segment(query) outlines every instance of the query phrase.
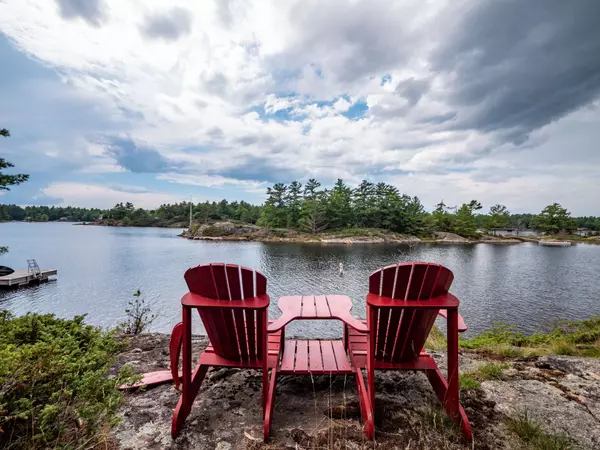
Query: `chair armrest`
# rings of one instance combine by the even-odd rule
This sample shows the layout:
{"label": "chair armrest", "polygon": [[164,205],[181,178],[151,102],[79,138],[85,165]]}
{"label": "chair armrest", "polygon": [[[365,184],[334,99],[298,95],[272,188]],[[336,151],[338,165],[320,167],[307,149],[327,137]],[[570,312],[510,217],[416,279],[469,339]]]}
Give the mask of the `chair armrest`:
{"label": "chair armrest", "polygon": [[[463,332],[467,331],[468,328],[462,316],[458,312],[458,332],[462,333]],[[440,309],[437,314],[446,319],[447,319],[447,310],[445,309]]]}
{"label": "chair armrest", "polygon": [[367,304],[374,307],[395,307],[409,309],[439,309],[458,308],[459,302],[457,298],[452,294],[448,293],[440,296],[425,300],[404,300],[381,296],[369,293],[367,296]]}
{"label": "chair armrest", "polygon": [[200,307],[244,309],[252,309],[259,310],[267,308],[270,303],[270,297],[266,294],[240,300],[216,300],[189,292],[182,297],[181,302],[183,306],[194,307]]}

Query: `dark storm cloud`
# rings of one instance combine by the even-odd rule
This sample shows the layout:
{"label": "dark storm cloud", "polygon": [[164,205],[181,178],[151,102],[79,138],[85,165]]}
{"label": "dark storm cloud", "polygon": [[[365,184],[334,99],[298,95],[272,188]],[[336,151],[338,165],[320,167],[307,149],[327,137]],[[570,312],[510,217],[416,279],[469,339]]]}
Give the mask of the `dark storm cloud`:
{"label": "dark storm cloud", "polygon": [[451,112],[440,114],[429,116],[419,121],[422,123],[436,124],[440,124],[445,123],[454,119],[457,117],[457,113],[451,111]]}
{"label": "dark storm cloud", "polygon": [[416,79],[412,77],[401,81],[396,85],[394,92],[407,100],[410,106],[413,106],[418,103],[421,98],[429,89],[430,84],[429,80],[423,79]]}
{"label": "dark storm cloud", "polygon": [[[398,25],[398,13],[394,10],[395,6],[384,0],[375,0],[367,2],[347,2],[342,0],[314,3],[300,2],[290,12],[291,21],[301,32],[298,40],[292,48],[275,58],[275,67],[300,68],[315,62],[327,74],[342,82],[351,82],[362,78],[367,75],[380,73],[403,63],[410,54],[413,38],[407,34],[406,28]],[[322,75],[320,68],[317,74]]]}
{"label": "dark storm cloud", "polygon": [[106,153],[115,158],[119,165],[128,170],[135,173],[157,173],[166,172],[175,168],[159,152],[151,148],[137,146],[131,139],[112,139],[107,147]]}
{"label": "dark storm cloud", "polygon": [[514,130],[506,135],[515,144],[525,142],[528,133],[564,116],[596,99],[600,93],[600,1],[520,0],[480,2],[470,9],[456,25],[454,31],[434,53],[431,61],[433,70],[442,74],[451,74],[447,88],[448,102],[452,108],[464,111],[455,122],[458,127],[473,128],[481,131]]}
{"label": "dark storm cloud", "polygon": [[104,4],[102,0],[56,0],[59,7],[60,15],[65,19],[70,20],[78,17],[83,19],[89,24],[96,27],[99,27],[104,17]]}
{"label": "dark storm cloud", "polygon": [[149,38],[156,39],[160,38],[171,41],[176,41],[182,36],[190,34],[192,22],[192,16],[190,12],[184,8],[175,7],[168,11],[155,13],[151,15],[146,16],[144,23],[140,29],[142,33]]}

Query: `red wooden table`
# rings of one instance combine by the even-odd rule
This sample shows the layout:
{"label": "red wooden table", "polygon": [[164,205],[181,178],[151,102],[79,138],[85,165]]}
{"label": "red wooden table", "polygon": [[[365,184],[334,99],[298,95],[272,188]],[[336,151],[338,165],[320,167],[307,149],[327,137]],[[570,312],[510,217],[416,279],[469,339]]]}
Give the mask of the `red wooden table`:
{"label": "red wooden table", "polygon": [[[344,341],[340,340],[285,340],[283,355],[278,370],[282,374],[352,374],[352,369],[345,348]],[[268,326],[269,333],[284,329],[287,324],[295,320],[338,320],[350,327],[360,332],[367,332],[368,328],[364,322],[351,316],[352,301],[349,297],[342,295],[327,295],[325,296],[291,296],[281,297],[277,303],[282,315]]]}

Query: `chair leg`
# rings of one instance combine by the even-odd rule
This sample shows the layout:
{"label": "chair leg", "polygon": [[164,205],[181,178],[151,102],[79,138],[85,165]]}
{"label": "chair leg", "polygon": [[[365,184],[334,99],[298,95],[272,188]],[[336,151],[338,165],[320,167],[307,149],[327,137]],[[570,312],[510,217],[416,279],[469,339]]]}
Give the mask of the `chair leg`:
{"label": "chair leg", "polygon": [[461,429],[465,438],[468,442],[472,442],[472,432],[468,418],[464,410],[460,404],[458,404],[458,414],[454,414],[454,410],[450,410],[447,405],[449,404],[446,400],[448,396],[448,384],[439,369],[432,370],[427,370],[426,374],[440,402],[449,416]]}
{"label": "chair leg", "polygon": [[198,364],[192,377],[189,389],[184,388],[174,412],[172,423],[171,434],[173,438],[176,438],[184,424],[185,420],[191,411],[192,406],[200,387],[209,367],[210,366]]}
{"label": "chair leg", "polygon": [[268,389],[268,394],[266,402],[266,406],[264,412],[264,441],[267,442],[269,438],[270,434],[271,424],[273,414],[275,399],[275,392],[277,373],[277,369],[273,368],[271,371],[271,376],[269,380]]}
{"label": "chair leg", "polygon": [[371,440],[374,439],[374,427],[373,406],[370,400],[370,395],[367,391],[362,372],[360,368],[356,368],[355,374],[357,390],[363,423],[363,427],[366,437]]}
{"label": "chair leg", "polygon": [[363,423],[363,427],[366,437],[371,440],[374,439],[374,417],[373,404],[370,400],[370,394],[367,390],[361,368],[359,364],[357,364],[356,360],[351,350],[348,352],[355,376],[357,390]]}
{"label": "chair leg", "polygon": [[448,363],[447,378],[448,386],[444,402],[444,406],[450,416],[453,420],[457,419],[459,414],[458,410],[459,406],[459,378],[458,355],[458,311],[455,309],[449,309],[447,312],[447,353]]}

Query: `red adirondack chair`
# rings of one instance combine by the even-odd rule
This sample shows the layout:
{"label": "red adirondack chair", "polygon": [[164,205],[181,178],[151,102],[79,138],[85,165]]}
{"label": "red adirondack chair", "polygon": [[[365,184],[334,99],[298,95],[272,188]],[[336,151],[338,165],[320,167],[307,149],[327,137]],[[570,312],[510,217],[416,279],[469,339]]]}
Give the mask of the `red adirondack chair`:
{"label": "red adirondack chair", "polygon": [[[182,297],[183,320],[173,328],[170,352],[172,376],[179,390],[179,379],[181,375],[181,396],[174,413],[172,424],[172,437],[177,436],[191,410],[192,405],[209,367],[230,367],[262,369],[263,397],[262,405],[264,424],[264,439],[268,439],[274,400],[276,369],[282,347],[282,332],[267,333],[267,310],[270,300],[266,292],[266,277],[259,272],[241,266],[226,264],[208,264],[188,269],[184,276],[190,292]],[[191,311],[194,307],[198,311],[211,344],[202,352],[192,375],[191,333]],[[182,372],[179,376],[178,367],[179,356],[183,349]]]}
{"label": "red adirondack chair", "polygon": [[[368,333],[361,333],[346,327],[345,332],[346,343],[355,372],[363,419],[367,436],[372,439],[374,435],[373,417],[375,400],[375,370],[421,370],[425,372],[436,394],[450,418],[460,426],[466,439],[470,441],[472,437],[471,428],[464,410],[459,402],[458,333],[467,329],[458,312],[459,300],[448,292],[454,277],[450,270],[438,264],[415,262],[388,266],[374,272],[369,276],[369,292],[367,296],[367,317]],[[447,319],[448,378],[444,378],[435,361],[423,348],[427,338],[438,314]],[[362,369],[366,369],[368,389],[365,385]],[[365,411],[372,411],[368,416]]]}

